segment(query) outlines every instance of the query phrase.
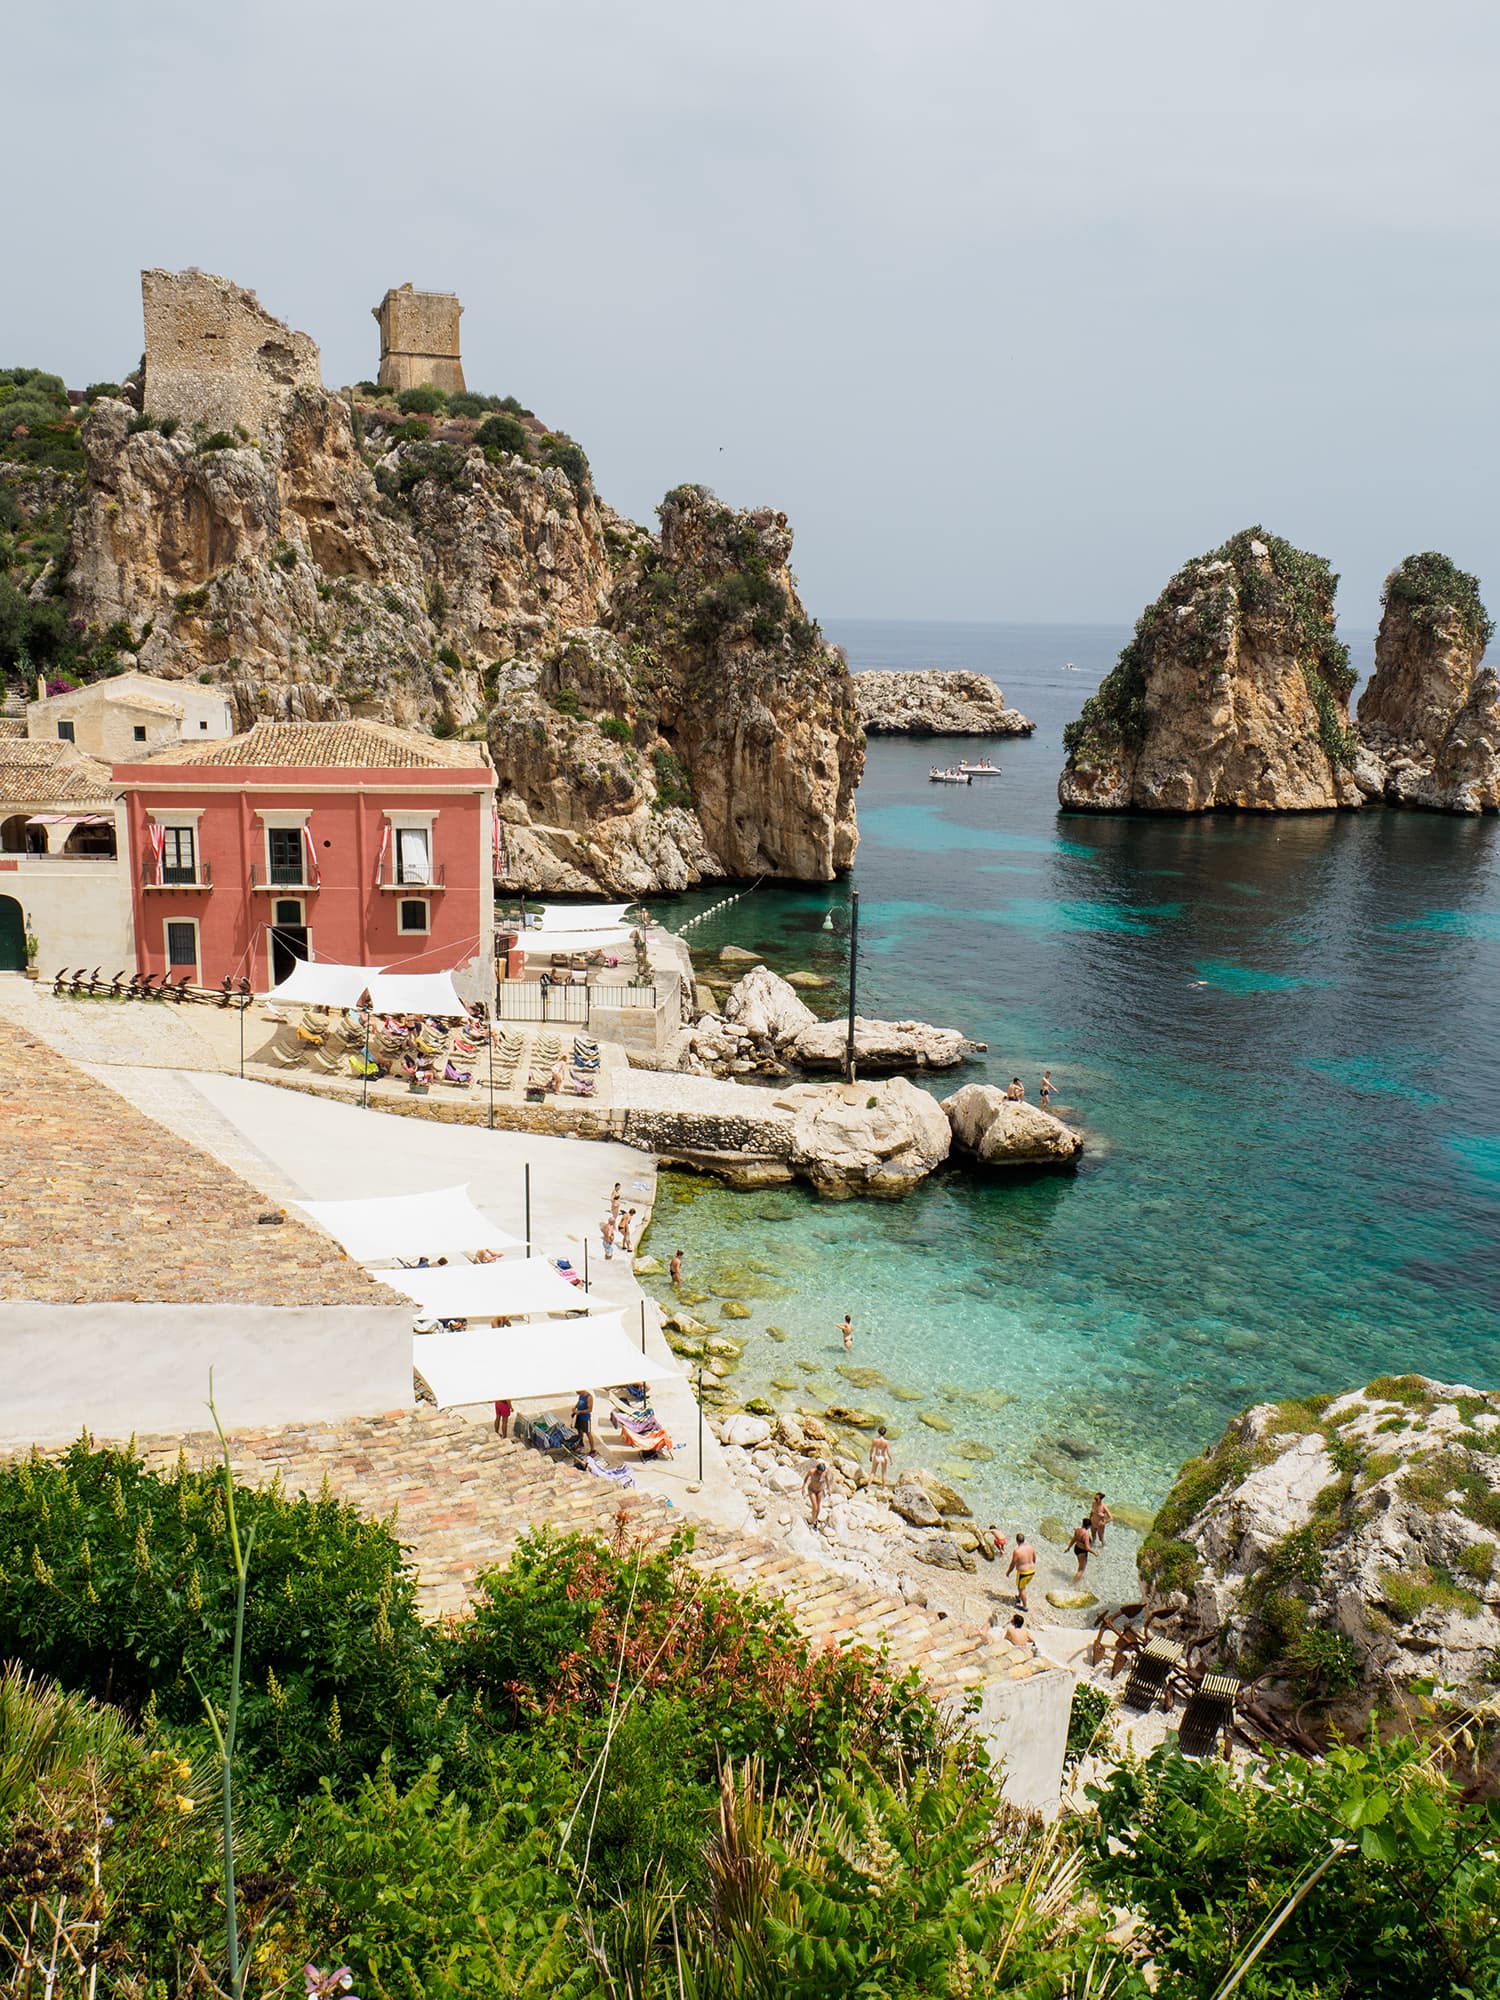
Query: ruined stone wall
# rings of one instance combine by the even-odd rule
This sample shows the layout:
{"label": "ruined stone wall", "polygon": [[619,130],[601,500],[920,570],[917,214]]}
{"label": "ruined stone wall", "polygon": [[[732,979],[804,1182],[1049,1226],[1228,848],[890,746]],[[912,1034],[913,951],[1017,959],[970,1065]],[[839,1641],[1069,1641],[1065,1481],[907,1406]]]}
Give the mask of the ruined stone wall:
{"label": "ruined stone wall", "polygon": [[431,383],[451,394],[465,390],[461,358],[459,320],[463,309],[456,295],[418,292],[409,283],[390,289],[373,313],[381,328],[381,353],[378,382],[397,391]]}
{"label": "ruined stone wall", "polygon": [[309,336],[292,330],[266,312],[251,293],[221,277],[197,272],[173,272],[157,269],[141,273],[146,343],[145,408],[155,418],[167,417],[211,431],[243,429],[253,438],[267,433],[294,389],[321,387],[320,352]]}

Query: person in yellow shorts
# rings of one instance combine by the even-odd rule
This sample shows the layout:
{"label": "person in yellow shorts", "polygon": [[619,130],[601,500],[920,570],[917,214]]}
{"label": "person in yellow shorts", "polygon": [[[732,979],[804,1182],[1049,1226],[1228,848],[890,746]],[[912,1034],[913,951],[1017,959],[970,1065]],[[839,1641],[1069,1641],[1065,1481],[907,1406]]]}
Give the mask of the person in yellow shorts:
{"label": "person in yellow shorts", "polygon": [[1037,1563],[1036,1548],[1030,1543],[1026,1530],[1020,1530],[1017,1535],[1007,1572],[1016,1576],[1019,1607],[1023,1612],[1029,1609],[1027,1598],[1027,1590],[1035,1575]]}

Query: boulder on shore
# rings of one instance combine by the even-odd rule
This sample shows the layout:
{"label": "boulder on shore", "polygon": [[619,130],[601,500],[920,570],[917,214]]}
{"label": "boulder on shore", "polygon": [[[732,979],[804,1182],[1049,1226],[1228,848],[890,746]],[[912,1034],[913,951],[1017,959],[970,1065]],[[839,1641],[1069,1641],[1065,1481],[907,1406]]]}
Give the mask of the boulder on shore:
{"label": "boulder on shore", "polygon": [[1007,707],[1000,687],[987,676],[969,671],[913,670],[856,673],[853,680],[859,718],[867,734],[1029,736],[1036,725],[1018,711]]}
{"label": "boulder on shore", "polygon": [[723,1018],[742,1027],[749,1035],[780,1048],[795,1042],[801,1033],[815,1025],[818,1018],[789,982],[761,964],[740,977],[723,1002]]}
{"label": "boulder on shore", "polygon": [[858,1193],[895,1198],[905,1194],[947,1158],[951,1142],[948,1121],[934,1099],[900,1076],[846,1087],[804,1083],[778,1094],[777,1102],[794,1111],[789,1165],[825,1195],[842,1199]]}
{"label": "boulder on shore", "polygon": [[[886,1072],[956,1067],[982,1047],[955,1030],[915,1021],[892,1022],[855,1016],[855,1057],[857,1070]],[[845,1021],[812,1022],[798,1033],[789,1050],[793,1060],[807,1068],[842,1068],[847,1056],[848,1029]]]}
{"label": "boulder on shore", "polygon": [[1048,1112],[1027,1102],[1010,1100],[994,1086],[969,1084],[941,1103],[941,1108],[949,1123],[954,1147],[971,1155],[979,1164],[998,1167],[1073,1164],[1083,1150],[1083,1137]]}

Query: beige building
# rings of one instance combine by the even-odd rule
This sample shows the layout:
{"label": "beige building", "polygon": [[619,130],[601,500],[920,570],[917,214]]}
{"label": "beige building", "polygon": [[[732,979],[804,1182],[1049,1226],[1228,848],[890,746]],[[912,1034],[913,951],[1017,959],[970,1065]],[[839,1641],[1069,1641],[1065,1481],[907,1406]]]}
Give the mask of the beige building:
{"label": "beige building", "polygon": [[380,326],[381,346],[378,384],[398,391],[430,383],[451,394],[465,390],[460,348],[459,321],[463,309],[456,295],[415,291],[409,282],[389,290],[378,307],[371,309]]}
{"label": "beige building", "polygon": [[212,742],[233,734],[233,712],[222,690],[196,683],[170,681],[137,672],[129,672],[51,697],[45,696],[39,681],[37,698],[26,709],[26,737],[33,742],[69,742],[85,754],[107,763],[136,761],[181,742]]}
{"label": "beige building", "polygon": [[28,961],[24,942],[29,934],[37,939],[39,969],[49,978],[62,967],[100,967],[106,977],[135,964],[126,852],[110,770],[64,740],[32,741],[20,735],[20,722],[0,721],[0,971],[20,971]]}

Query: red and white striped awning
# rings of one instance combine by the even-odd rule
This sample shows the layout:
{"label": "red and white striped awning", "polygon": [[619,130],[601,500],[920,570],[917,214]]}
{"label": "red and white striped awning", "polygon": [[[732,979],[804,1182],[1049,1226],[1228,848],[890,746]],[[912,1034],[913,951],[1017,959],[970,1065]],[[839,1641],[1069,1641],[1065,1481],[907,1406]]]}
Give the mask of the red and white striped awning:
{"label": "red and white striped awning", "polygon": [[25,823],[29,826],[45,826],[65,824],[87,826],[114,825],[113,816],[102,814],[78,813],[45,813],[30,816]]}

